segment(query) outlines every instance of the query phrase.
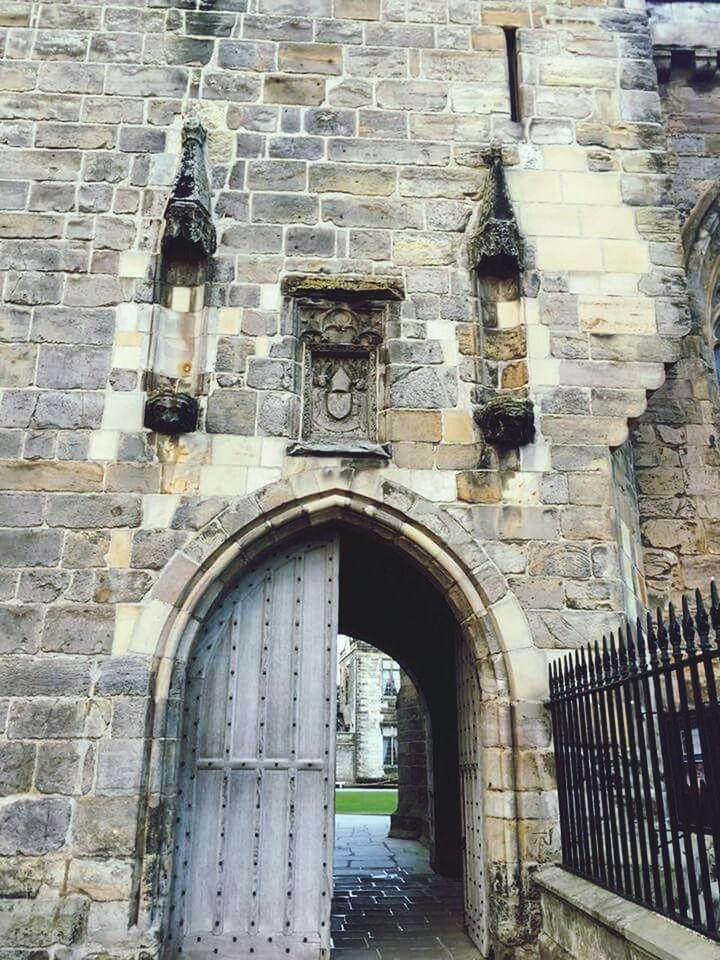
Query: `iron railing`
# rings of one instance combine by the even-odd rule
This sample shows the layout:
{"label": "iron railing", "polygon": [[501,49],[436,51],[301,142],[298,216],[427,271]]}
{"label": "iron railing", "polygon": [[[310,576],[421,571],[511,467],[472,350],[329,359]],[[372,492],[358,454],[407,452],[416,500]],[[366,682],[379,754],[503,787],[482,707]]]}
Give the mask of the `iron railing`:
{"label": "iron railing", "polygon": [[598,643],[565,656],[550,667],[550,699],[556,759],[563,866],[574,873],[716,939],[720,939],[720,707],[717,700],[720,677],[720,598],[713,582],[709,613],[697,591],[694,613],[685,597],[679,618],[671,604],[666,624],[661,612]]}

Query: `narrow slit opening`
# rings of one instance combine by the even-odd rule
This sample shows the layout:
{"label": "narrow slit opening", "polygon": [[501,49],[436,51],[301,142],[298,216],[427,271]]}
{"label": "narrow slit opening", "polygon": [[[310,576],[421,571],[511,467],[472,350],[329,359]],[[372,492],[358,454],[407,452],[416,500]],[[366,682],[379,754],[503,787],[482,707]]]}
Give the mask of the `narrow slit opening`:
{"label": "narrow slit opening", "polygon": [[518,27],[502,27],[505,35],[508,66],[508,81],[509,87],[511,120],[515,122],[521,120],[520,109],[518,55]]}

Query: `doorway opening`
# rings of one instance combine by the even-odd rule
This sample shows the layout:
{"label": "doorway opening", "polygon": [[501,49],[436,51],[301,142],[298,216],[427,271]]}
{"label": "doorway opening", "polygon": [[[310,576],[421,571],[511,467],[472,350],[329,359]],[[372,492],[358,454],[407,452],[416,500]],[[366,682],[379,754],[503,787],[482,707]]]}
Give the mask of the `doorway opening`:
{"label": "doorway opening", "polygon": [[[443,595],[417,563],[406,559],[390,541],[354,528],[329,524],[297,541],[278,543],[232,577],[203,618],[177,683],[183,694],[166,958],[235,960],[254,953],[261,960],[315,960],[365,958],[392,960],[411,951],[419,957],[476,958],[486,939],[487,918],[485,902],[483,796],[479,738],[480,688],[476,662]],[[377,819],[337,831],[341,847],[365,846],[363,854],[335,857],[344,865],[334,869],[336,754],[337,641],[340,634],[377,651],[382,695],[396,686],[408,702],[392,717],[379,715],[377,773],[397,779],[400,803],[384,823]],[[403,736],[408,720],[410,760],[404,764]]]}
{"label": "doorway opening", "polygon": [[410,951],[419,957],[480,958],[465,929],[463,895],[463,853],[457,698],[458,628],[441,595],[430,588],[422,572],[399,562],[396,553],[357,533],[344,533],[341,538],[339,628],[337,661],[336,807],[332,928],[333,958],[349,960],[406,956]]}

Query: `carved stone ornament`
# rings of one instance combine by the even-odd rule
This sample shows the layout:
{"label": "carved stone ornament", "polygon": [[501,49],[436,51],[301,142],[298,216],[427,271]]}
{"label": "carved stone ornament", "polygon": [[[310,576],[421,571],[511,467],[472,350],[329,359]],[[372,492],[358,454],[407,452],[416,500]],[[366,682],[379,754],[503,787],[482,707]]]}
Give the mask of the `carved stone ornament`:
{"label": "carved stone ornament", "polygon": [[496,395],[486,402],[481,409],[476,412],[475,418],[487,442],[501,448],[516,448],[532,442],[535,435],[533,403],[529,400],[510,395]]}
{"label": "carved stone ornament", "polygon": [[471,265],[478,270],[482,270],[483,261],[487,259],[503,257],[513,261],[516,268],[520,270],[522,261],[522,243],[518,226],[508,189],[503,164],[501,147],[494,145],[482,156],[489,166],[483,190],[474,198],[480,201],[480,209],[477,224],[468,242]]}
{"label": "carved stone ornament", "polygon": [[297,303],[298,317],[298,332],[303,352],[303,371],[301,440],[289,448],[289,453],[388,458],[390,452],[389,447],[377,443],[378,347],[382,341],[385,310],[382,304],[356,304],[301,301]]}
{"label": "carved stone ornament", "polygon": [[155,432],[167,435],[176,435],[193,432],[197,428],[199,408],[197,399],[185,393],[173,393],[169,391],[164,391],[148,399],[145,408],[144,423],[145,427]]}
{"label": "carved stone ornament", "polygon": [[216,252],[217,238],[211,212],[210,188],[205,160],[204,147],[208,133],[197,118],[190,118],[185,123],[182,133],[182,155],[178,175],[165,212],[166,227],[163,237],[163,246],[179,242],[186,244],[208,258]]}

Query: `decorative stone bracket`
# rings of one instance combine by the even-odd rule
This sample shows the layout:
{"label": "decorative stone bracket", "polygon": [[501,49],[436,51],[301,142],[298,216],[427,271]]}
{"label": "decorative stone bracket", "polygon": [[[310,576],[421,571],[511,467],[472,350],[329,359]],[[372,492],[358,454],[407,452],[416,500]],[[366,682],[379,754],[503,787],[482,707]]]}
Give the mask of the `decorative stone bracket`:
{"label": "decorative stone bracket", "polygon": [[152,331],[150,363],[146,378],[148,394],[145,410],[144,426],[161,434],[178,435],[196,430],[199,416],[198,391],[202,388],[206,355],[205,306],[205,287],[210,257],[216,252],[217,240],[211,213],[210,187],[203,149],[208,135],[198,118],[189,118],[182,131],[182,153],[178,174],[165,211],[165,229],[162,241],[159,277]]}
{"label": "decorative stone bracket", "polygon": [[515,448],[531,442],[534,437],[534,407],[523,393],[527,378],[527,340],[523,322],[521,298],[521,279],[523,264],[523,245],[505,175],[501,147],[494,145],[482,156],[489,168],[482,191],[474,197],[480,204],[477,220],[468,240],[469,259],[475,273],[482,329],[481,345],[482,384],[474,392],[474,399],[478,404],[474,416],[487,442],[503,449]]}
{"label": "decorative stone bracket", "polygon": [[531,443],[535,435],[533,402],[526,398],[520,398],[511,394],[499,394],[490,399],[474,413],[476,421],[480,427],[487,442],[503,449],[511,449]]}
{"label": "decorative stone bracket", "polygon": [[208,133],[197,118],[189,118],[182,130],[182,153],[178,175],[165,212],[166,227],[163,238],[163,252],[168,251],[175,245],[182,245],[186,248],[185,253],[192,255],[197,259],[208,258],[214,255],[218,243],[211,212],[210,188],[204,153]]}
{"label": "decorative stone bracket", "polygon": [[718,72],[720,61],[720,51],[714,48],[694,47],[684,47],[665,45],[655,45],[653,55],[659,81],[664,84],[670,80],[674,68],[679,68],[681,64],[688,68],[691,81],[702,83],[710,83]]}
{"label": "decorative stone bracket", "polygon": [[522,240],[505,178],[501,147],[495,143],[482,155],[489,168],[482,191],[473,198],[481,203],[475,228],[467,241],[471,265],[479,273],[495,273],[498,267],[504,268],[503,273],[513,271],[519,272],[522,268]]}

